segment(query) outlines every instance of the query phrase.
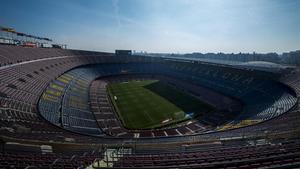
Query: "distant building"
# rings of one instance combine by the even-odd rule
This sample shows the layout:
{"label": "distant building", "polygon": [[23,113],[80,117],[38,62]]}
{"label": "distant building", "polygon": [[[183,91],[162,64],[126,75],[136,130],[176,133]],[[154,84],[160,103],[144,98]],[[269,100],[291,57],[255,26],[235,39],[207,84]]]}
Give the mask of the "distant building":
{"label": "distant building", "polygon": [[298,51],[292,51],[288,53],[283,53],[283,59],[285,62],[286,63],[292,65],[300,65],[300,50],[296,50]]}
{"label": "distant building", "polygon": [[118,56],[127,56],[132,55],[132,51],[130,50],[115,50],[115,54]]}

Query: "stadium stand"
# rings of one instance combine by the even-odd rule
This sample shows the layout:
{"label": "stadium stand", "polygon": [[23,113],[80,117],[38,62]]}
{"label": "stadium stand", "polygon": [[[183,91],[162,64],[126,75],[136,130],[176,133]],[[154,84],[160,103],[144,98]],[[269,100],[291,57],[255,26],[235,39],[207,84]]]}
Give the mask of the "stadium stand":
{"label": "stadium stand", "polygon": [[129,133],[128,132],[122,125],[118,119],[117,115],[115,113],[111,104],[109,100],[110,99],[106,91],[107,82],[100,80],[96,80],[92,82],[90,92],[91,108],[100,127],[103,131],[110,135],[116,136],[120,136],[127,135],[126,137],[133,137],[133,134]]}
{"label": "stadium stand", "polygon": [[[200,74],[201,70],[192,69],[192,72],[184,72],[192,67],[193,65],[188,66],[182,65],[181,70],[177,70],[178,68],[173,69],[173,66],[179,63],[171,64],[167,66],[157,63],[141,64],[133,63],[131,64],[110,64],[90,66],[86,67],[86,69],[91,69],[91,72],[97,72],[91,80],[103,76],[119,75],[118,74],[125,70],[129,73],[134,74],[156,74],[156,72],[150,69],[155,66],[162,75],[168,76],[179,79],[185,79],[181,81],[193,82],[198,85],[205,86],[211,89],[239,99],[244,103],[244,107],[241,113],[230,123],[226,124],[225,128],[233,128],[256,123],[259,122],[270,119],[285,112],[294,106],[297,100],[292,91],[291,91],[283,85],[268,79],[258,79],[244,75],[246,77],[239,76],[226,72],[225,74],[221,73],[218,74],[216,69],[214,73],[214,68],[211,68],[212,74],[205,72]],[[220,113],[213,113],[201,119],[211,124],[216,124],[221,125],[219,122],[226,118]],[[160,136],[167,136],[164,131],[157,135]],[[186,132],[190,134],[196,132]],[[198,125],[203,126],[203,123]],[[193,73],[197,71],[197,74]],[[196,127],[197,130],[200,127]]]}
{"label": "stadium stand", "polygon": [[89,109],[88,100],[89,84],[93,78],[93,74],[89,74],[88,70],[82,69],[76,69],[72,71],[64,74],[59,77],[53,82],[50,85],[46,90],[40,100],[39,105],[41,114],[48,120],[57,125],[70,130],[95,135],[100,135],[102,132],[97,125],[92,112]]}
{"label": "stadium stand", "polygon": [[225,146],[212,147],[195,152],[173,153],[165,154],[159,153],[161,154],[146,154],[126,155],[123,157],[115,164],[116,168],[120,167],[125,168],[150,168],[155,166],[157,168],[165,168],[163,167],[173,168],[229,168],[233,169],[238,168],[248,168],[271,167],[277,167],[288,168],[299,167],[300,163],[299,152],[299,142],[288,142],[281,144],[275,144],[239,146]]}
{"label": "stadium stand", "polygon": [[[288,74],[284,74],[236,68],[226,65],[179,59],[174,59],[144,56],[116,56],[110,53],[58,49],[26,48],[14,46],[0,45],[0,106],[0,138],[1,142],[0,163],[0,168],[76,168],[82,166],[106,167],[111,166],[119,168],[257,168],[261,167],[270,168],[294,168],[299,167],[299,139],[300,117],[298,100],[300,92],[300,73],[297,68]],[[152,130],[130,131],[124,128],[113,108],[106,92],[106,85],[115,81],[127,81],[131,79],[147,79],[153,76],[181,89],[190,89],[191,94],[198,90],[198,95],[205,93],[210,103],[218,102],[217,96],[232,99],[231,106],[226,106],[225,102],[221,103],[215,107],[231,109],[231,111],[218,111],[204,116],[197,120],[179,126]],[[41,152],[41,145],[48,145],[53,147],[53,152]],[[109,148],[114,149],[116,153],[115,159],[108,159]],[[131,153],[124,153],[123,148],[133,149]],[[17,143],[17,147],[10,144]],[[210,145],[214,143],[219,143],[219,145]],[[262,139],[264,143],[258,142]]]}

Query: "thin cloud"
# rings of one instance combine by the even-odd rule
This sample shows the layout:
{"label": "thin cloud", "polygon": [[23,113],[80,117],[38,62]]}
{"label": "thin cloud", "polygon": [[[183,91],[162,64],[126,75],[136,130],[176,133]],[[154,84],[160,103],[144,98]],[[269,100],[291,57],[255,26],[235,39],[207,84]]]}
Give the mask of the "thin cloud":
{"label": "thin cloud", "polygon": [[121,27],[121,22],[119,10],[119,1],[117,0],[112,0],[113,10],[114,8],[114,13],[117,24],[118,28],[117,26],[118,30],[117,28],[118,31]]}

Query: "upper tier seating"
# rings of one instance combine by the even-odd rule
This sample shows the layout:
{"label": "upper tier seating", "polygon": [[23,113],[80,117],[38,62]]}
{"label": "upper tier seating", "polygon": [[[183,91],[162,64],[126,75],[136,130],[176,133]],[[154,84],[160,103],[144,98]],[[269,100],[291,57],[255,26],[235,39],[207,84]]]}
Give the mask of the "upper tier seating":
{"label": "upper tier seating", "polygon": [[0,67],[3,66],[7,66],[13,64],[40,59],[55,57],[71,56],[78,55],[84,56],[84,55],[88,56],[99,55],[99,52],[82,51],[78,50],[66,50],[62,49],[44,48],[31,48],[19,47],[8,45],[0,45]]}

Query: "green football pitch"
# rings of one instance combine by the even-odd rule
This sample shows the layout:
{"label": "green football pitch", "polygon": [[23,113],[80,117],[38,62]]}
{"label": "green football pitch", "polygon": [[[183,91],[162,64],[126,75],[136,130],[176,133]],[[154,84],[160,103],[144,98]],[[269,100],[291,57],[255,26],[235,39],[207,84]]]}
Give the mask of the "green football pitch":
{"label": "green football pitch", "polygon": [[126,82],[109,84],[107,88],[111,99],[119,116],[123,123],[126,128],[133,129],[145,129],[156,128],[176,123],[181,122],[190,118],[200,116],[213,110],[213,108],[197,99],[196,98],[176,89],[173,87],[157,80],[145,80],[141,81],[132,81]]}

